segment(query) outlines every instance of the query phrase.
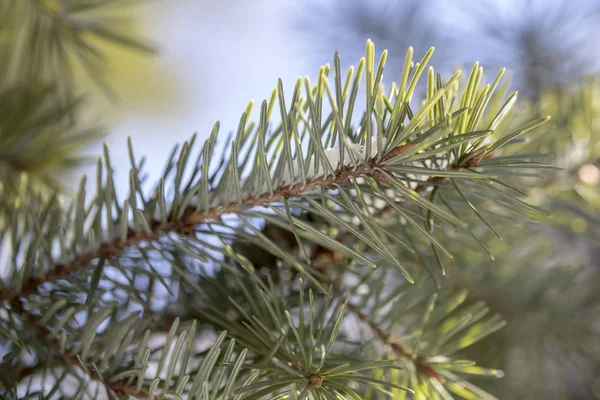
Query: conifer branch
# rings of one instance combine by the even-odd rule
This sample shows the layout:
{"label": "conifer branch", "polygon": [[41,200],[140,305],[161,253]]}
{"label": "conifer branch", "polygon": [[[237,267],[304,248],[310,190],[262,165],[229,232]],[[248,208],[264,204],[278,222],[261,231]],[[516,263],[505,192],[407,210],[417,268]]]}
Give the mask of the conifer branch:
{"label": "conifer branch", "polygon": [[357,306],[350,302],[349,302],[347,307],[360,321],[368,326],[376,335],[381,342],[390,346],[392,350],[397,356],[410,361],[415,365],[416,370],[431,378],[434,378],[441,382],[444,382],[444,378],[440,375],[431,367],[422,363],[417,359],[414,356],[411,350],[397,338],[393,336],[382,328],[378,326],[375,322],[368,318]]}
{"label": "conifer branch", "polygon": [[[539,119],[488,142],[515,102],[516,94],[511,95],[490,122],[482,118],[502,71],[491,86],[479,87],[482,71],[476,63],[459,102],[458,72],[445,85],[432,68],[428,71],[427,95],[417,112],[409,105],[418,81],[434,49],[415,65],[409,48],[401,82],[386,95],[380,85],[387,52],[383,53],[376,69],[373,44],[368,41],[366,58],[360,61],[356,76],[351,68],[343,85],[338,55],[334,60],[335,93],[328,81],[331,66],[322,66],[315,88],[305,78],[306,100],[300,97],[303,80],[298,80],[288,109],[280,80],[270,100],[262,103],[259,123],[249,122],[252,103],[241,116],[235,139],[227,139],[232,151],[217,160],[213,156],[219,128],[217,123],[190,170],[190,156],[196,135],[182,146],[178,159],[174,149],[162,176],[153,189],[144,184],[143,161],[137,161],[130,140],[128,144],[131,163],[129,197],[122,203],[116,192],[108,149],[98,161],[96,197],[86,199],[86,181],[83,177],[76,199],[67,212],[55,198],[22,209],[6,223],[10,280],[0,288],[0,298],[22,322],[9,327],[8,332],[26,330],[42,339],[37,351],[56,353],[57,365],[85,384],[93,380],[109,392],[146,400],[162,385],[163,397],[171,393],[196,398],[215,397],[280,396],[296,383],[320,397],[361,397],[346,383],[350,379],[370,390],[389,385],[402,390],[412,390],[379,379],[379,370],[367,375],[366,369],[404,366],[417,397],[429,397],[431,391],[449,399],[449,390],[459,395],[481,393],[451,371],[499,376],[497,371],[462,365],[452,355],[505,325],[498,315],[482,320],[488,310],[480,303],[451,314],[467,298],[463,291],[437,306],[437,294],[432,295],[420,324],[409,321],[415,331],[393,337],[398,319],[380,307],[380,294],[386,294],[388,266],[396,267],[411,283],[415,282],[401,257],[405,249],[420,257],[420,244],[415,244],[407,228],[415,227],[437,251],[452,256],[432,232],[436,226],[470,230],[468,224],[444,200],[445,207],[435,203],[441,187],[457,178],[485,188],[496,182],[496,175],[513,176],[513,170],[540,167],[528,154],[489,160],[497,150],[547,120]],[[197,312],[223,331],[193,373],[189,373],[197,322],[176,337],[180,319],[171,324],[148,392],[138,392],[148,380],[150,356],[156,352],[147,342],[157,329],[146,330],[139,341],[139,321],[164,331],[169,316],[150,305],[158,282],[176,299],[164,297],[167,308],[173,299],[183,304],[173,312],[189,320]],[[353,314],[377,344],[375,357],[386,360],[357,360],[347,366],[336,365],[336,340],[345,315]],[[364,282],[373,277],[377,295],[372,309],[370,300],[347,303],[354,289],[347,274],[360,270],[341,270],[346,261],[373,268],[383,260],[383,271],[359,278]],[[298,304],[258,275],[283,266],[301,275]],[[99,298],[123,298],[123,289],[128,303],[143,306],[125,318],[111,313],[111,330],[96,338],[100,326],[114,307],[95,307]],[[359,127],[354,130],[352,118],[362,71],[366,69],[367,105]],[[419,290],[428,287],[399,285],[385,302],[417,295],[419,302],[407,301],[411,318],[421,311]],[[499,201],[490,196],[492,203],[520,212],[539,210],[497,188],[505,196]],[[80,336],[65,323],[82,308],[88,307],[86,326]],[[320,318],[315,319],[314,287],[330,286]],[[53,283],[58,294],[30,303],[25,296],[37,297],[45,283]],[[254,227],[254,218],[291,234],[285,237]],[[160,271],[152,266],[154,248],[160,261],[172,264],[172,272]],[[268,258],[253,258],[237,240],[260,249]],[[466,204],[485,222],[468,198],[454,185],[460,205]],[[11,376],[30,375],[40,368],[54,369],[39,362],[28,370],[17,370]],[[305,314],[304,278],[309,278],[309,324]],[[269,121],[277,103],[282,118],[275,130]],[[387,210],[403,217],[400,224],[386,224]],[[236,309],[234,313],[223,313],[222,293]],[[275,356],[274,370],[262,373],[256,362],[269,364]],[[182,302],[196,295],[201,306],[194,310]],[[131,345],[134,339],[140,347],[130,370]],[[206,274],[207,265],[222,267],[214,278]],[[332,113],[323,119],[323,101],[329,99]],[[85,288],[85,297],[72,298],[67,295]],[[253,274],[244,282],[237,267]],[[220,240],[223,246],[211,244],[204,234]],[[221,346],[226,337],[232,338],[226,351]],[[9,362],[20,362],[15,351]],[[52,317],[60,319],[56,325],[47,323]],[[104,270],[106,260],[115,273]],[[246,346],[233,361],[240,344]],[[299,310],[298,324],[291,315]]]}
{"label": "conifer branch", "polygon": [[[396,356],[407,360],[413,363],[417,371],[422,373],[431,378],[434,378],[443,383],[445,379],[440,375],[431,367],[422,363],[414,357],[413,353],[407,346],[376,323],[363,312],[353,303],[349,301],[346,308],[359,319],[359,321],[368,326],[370,329],[383,344],[389,345]],[[337,282],[332,276],[330,272],[326,267],[329,261],[339,265],[340,260],[339,255],[334,252],[324,248],[320,247],[316,252],[313,259],[317,263],[316,267],[326,278],[327,285],[333,285]]]}
{"label": "conifer branch", "polygon": [[[46,343],[47,347],[59,355],[65,365],[76,368],[82,371],[91,379],[105,386],[106,390],[111,391],[119,395],[127,395],[142,400],[149,399],[152,397],[146,392],[142,391],[138,391],[132,386],[127,383],[127,378],[114,382],[107,382],[98,371],[87,366],[74,354],[64,353],[61,352],[61,345],[58,340],[52,338],[49,332],[37,323],[36,319],[26,310],[21,300],[17,297],[10,301],[11,309],[23,317],[29,329],[41,340]],[[29,368],[19,371],[19,381],[36,370],[38,366],[34,366]],[[158,395],[154,395],[154,398],[159,399]]]}
{"label": "conifer branch", "polygon": [[0,301],[11,301],[20,295],[26,295],[35,292],[36,288],[42,284],[52,282],[72,272],[86,267],[95,259],[117,257],[129,247],[135,246],[145,241],[158,240],[161,236],[171,233],[187,234],[191,233],[194,227],[205,222],[217,220],[226,214],[236,213],[243,207],[258,207],[310,192],[320,187],[327,189],[333,189],[338,185],[346,184],[362,175],[376,173],[375,169],[384,167],[386,161],[406,151],[410,150],[413,146],[409,144],[392,149],[382,157],[379,161],[374,157],[355,167],[345,166],[341,167],[335,175],[320,176],[313,179],[305,185],[298,183],[282,186],[272,193],[266,192],[261,195],[247,198],[241,203],[234,201],[225,206],[220,205],[212,207],[209,211],[201,211],[193,206],[188,206],[181,219],[170,219],[165,222],[154,219],[149,221],[150,232],[136,231],[130,228],[126,240],[116,239],[103,244],[93,251],[79,255],[68,264],[58,264],[42,277],[32,277],[23,286],[21,290],[15,287],[7,288],[0,293]]}

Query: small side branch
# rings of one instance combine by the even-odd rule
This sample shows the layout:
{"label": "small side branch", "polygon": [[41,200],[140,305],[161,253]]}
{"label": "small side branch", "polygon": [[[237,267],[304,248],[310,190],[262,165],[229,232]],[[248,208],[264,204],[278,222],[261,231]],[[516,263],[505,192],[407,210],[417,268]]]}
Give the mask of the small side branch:
{"label": "small side branch", "polygon": [[[22,316],[28,328],[46,344],[48,348],[56,353],[61,358],[65,365],[79,369],[89,378],[105,386],[107,391],[111,391],[120,396],[127,395],[137,399],[144,400],[152,398],[149,393],[142,391],[137,391],[135,387],[127,384],[127,379],[109,383],[104,378],[99,372],[83,364],[75,354],[61,353],[61,346],[58,340],[52,337],[50,333],[44,328],[38,324],[34,316],[26,310],[22,302],[19,298],[15,298],[10,303],[12,310]],[[21,371],[20,376],[23,377],[27,376],[32,371]],[[155,400],[160,398],[156,395],[154,395]],[[37,365],[33,368],[38,369],[40,365]]]}
{"label": "small side branch", "polygon": [[[347,310],[356,316],[363,324],[367,325],[370,329],[381,342],[390,346],[395,355],[413,363],[417,371],[422,373],[430,378],[434,378],[443,383],[445,379],[431,367],[419,361],[408,347],[398,339],[382,328],[365,314],[359,307],[351,302],[347,303]],[[325,283],[329,285],[334,285],[338,282],[331,274],[325,265],[330,264],[340,264],[341,258],[338,254],[328,249],[320,247],[313,258],[315,267],[326,277]]]}

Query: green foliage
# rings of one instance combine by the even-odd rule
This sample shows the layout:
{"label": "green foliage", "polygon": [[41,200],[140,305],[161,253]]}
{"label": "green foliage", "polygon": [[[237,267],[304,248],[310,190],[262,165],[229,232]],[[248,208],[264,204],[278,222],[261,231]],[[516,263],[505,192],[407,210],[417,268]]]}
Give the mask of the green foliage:
{"label": "green foliage", "polygon": [[[107,14],[128,1],[10,0],[0,3],[0,65],[0,350],[0,395],[8,398],[365,399],[453,399],[530,398],[571,399],[593,396],[600,368],[597,281],[599,182],[598,84],[540,91],[536,74],[526,80],[538,100],[521,103],[501,82],[504,69],[488,85],[477,63],[467,77],[445,77],[426,66],[432,58],[432,48],[416,63],[410,47],[391,87],[383,86],[387,51],[376,61],[373,43],[367,42],[366,57],[343,74],[339,57],[319,70],[315,82],[301,77],[290,92],[281,81],[252,122],[252,103],[242,115],[237,130],[223,138],[218,122],[205,143],[198,148],[196,137],[173,150],[161,178],[150,182],[144,172],[145,159],[135,158],[132,142],[128,142],[131,163],[129,195],[117,197],[108,148],[99,160],[94,194],[86,194],[85,177],[75,199],[54,192],[60,181],[57,174],[81,161],[75,151],[99,132],[82,125],[73,71],[82,66],[105,88],[106,57],[99,52],[98,39],[146,51],[151,49],[126,35]],[[532,55],[544,45],[521,53],[539,63]],[[589,65],[575,60],[578,74]]]}
{"label": "green foliage", "polygon": [[[537,174],[550,168],[534,154],[504,152],[548,119],[541,118],[507,129],[505,121],[515,103],[516,93],[500,100],[495,93],[503,71],[489,85],[483,85],[483,70],[476,64],[461,86],[458,72],[447,80],[427,67],[433,48],[416,64],[410,47],[400,81],[387,90],[381,85],[387,52],[376,63],[374,45],[369,41],[357,68],[342,74],[337,54],[332,65],[321,66],[314,86],[308,77],[298,80],[291,94],[285,94],[281,81],[269,100],[261,104],[257,123],[250,121],[252,103],[242,115],[237,131],[223,143],[231,150],[221,157],[213,154],[220,137],[218,123],[199,151],[195,152],[196,137],[173,150],[161,179],[149,184],[143,177],[144,160],[137,160],[130,140],[130,194],[124,199],[117,198],[108,148],[98,162],[95,194],[88,198],[83,178],[77,196],[66,209],[59,197],[35,199],[2,228],[3,272],[0,293],[4,313],[0,325],[6,346],[1,379],[9,393],[36,394],[40,387],[16,385],[38,370],[51,373],[49,392],[71,397],[86,390],[90,378],[95,388],[120,397],[151,398],[257,399],[262,398],[354,399],[363,398],[465,399],[494,397],[467,381],[468,376],[500,377],[502,373],[465,360],[458,354],[505,324],[482,303],[468,304],[466,292],[438,291],[445,278],[445,262],[456,256],[452,246],[481,242],[480,226],[490,225],[484,211],[520,219],[547,212],[524,201],[519,191],[504,183],[516,174]],[[419,106],[411,105],[421,75],[426,76],[426,96]],[[367,101],[362,109],[355,101],[363,77]],[[478,216],[477,222],[468,222],[457,206],[467,207]],[[213,332],[220,335],[206,351],[197,349]],[[34,353],[32,366],[27,367],[26,352]],[[168,335],[153,346],[164,330]]]}
{"label": "green foliage", "polygon": [[78,154],[83,147],[103,135],[101,128],[83,122],[83,97],[74,76],[74,70],[82,68],[109,92],[106,77],[107,65],[104,54],[97,46],[97,41],[101,40],[147,52],[152,50],[146,45],[132,38],[124,30],[123,21],[114,14],[130,1],[107,0],[73,0],[66,1],[44,0],[7,0],[0,4],[0,137],[0,226],[4,229],[14,210],[31,207],[37,196],[47,200],[56,190],[65,190],[59,180],[64,173],[87,160]]}
{"label": "green foliage", "polygon": [[492,263],[478,251],[456,248],[457,257],[450,267],[450,285],[470,290],[473,299],[485,300],[489,307],[505,316],[510,328],[499,332],[495,337],[495,346],[475,346],[473,353],[505,370],[506,376],[501,385],[489,381],[484,387],[504,397],[511,396],[556,399],[585,398],[593,393],[600,357],[598,350],[600,343],[596,330],[598,318],[598,271],[596,267],[598,252],[598,219],[600,203],[594,200],[598,195],[599,128],[598,83],[592,80],[573,87],[548,90],[542,95],[540,103],[532,105],[533,112],[526,109],[509,123],[520,124],[523,116],[536,111],[555,115],[544,131],[532,134],[529,141],[514,145],[512,150],[520,152],[545,152],[554,156],[554,164],[562,169],[540,178],[513,177],[511,185],[529,185],[528,196],[529,201],[552,211],[554,217],[538,219],[537,223],[522,221],[519,229],[508,230],[514,221],[490,216],[495,229],[508,231],[502,243],[491,232],[480,237],[498,261]]}
{"label": "green foliage", "polygon": [[126,31],[127,21],[118,16],[118,11],[132,0],[6,0],[0,6],[0,16],[3,29],[0,33],[0,51],[3,61],[4,79],[15,79],[19,82],[34,79],[60,84],[59,89],[64,93],[72,93],[74,89],[74,79],[75,61],[85,69],[94,80],[107,89],[106,70],[106,60],[98,45],[98,39],[145,52],[155,51],[144,42],[131,37]]}
{"label": "green foliage", "polygon": [[71,168],[81,163],[83,159],[77,156],[77,151],[85,144],[102,134],[98,129],[84,129],[77,126],[73,117],[81,101],[72,100],[67,105],[57,101],[56,90],[57,89],[38,83],[34,85],[18,85],[6,87],[0,93],[0,176],[1,180],[0,193],[2,197],[2,212],[21,206],[21,201],[26,203],[29,196],[34,194],[47,194],[49,190],[56,190],[61,186],[57,181],[57,173]]}

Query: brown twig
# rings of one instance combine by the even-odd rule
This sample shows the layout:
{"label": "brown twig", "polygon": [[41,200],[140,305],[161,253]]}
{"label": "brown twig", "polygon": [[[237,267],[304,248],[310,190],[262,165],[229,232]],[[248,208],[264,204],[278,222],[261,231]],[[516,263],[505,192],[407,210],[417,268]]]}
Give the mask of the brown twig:
{"label": "brown twig", "polygon": [[[346,309],[356,316],[359,320],[370,328],[381,342],[390,346],[393,352],[398,356],[412,362],[417,370],[430,378],[434,378],[443,383],[446,380],[430,366],[419,361],[410,349],[399,339],[393,336],[388,332],[382,328],[364,313],[360,309],[360,308],[351,302],[348,302]],[[326,265],[341,265],[341,254],[320,246],[313,257],[314,262],[313,266],[326,277],[326,283],[333,286],[336,282]]]}
{"label": "brown twig", "polygon": [[[123,379],[116,382],[108,383],[98,371],[87,366],[81,362],[75,354],[61,353],[61,346],[59,341],[52,337],[48,331],[37,323],[36,319],[24,308],[22,301],[18,298],[10,300],[11,309],[15,312],[19,313],[24,319],[30,330],[43,341],[45,342],[47,346],[59,356],[65,364],[79,369],[85,373],[91,379],[104,385],[106,390],[111,391],[118,395],[128,395],[141,400],[150,399],[152,395],[143,391],[138,391],[133,387],[127,383],[127,379]],[[21,370],[19,376],[19,380],[26,376],[25,372],[30,372],[37,367]],[[154,398],[159,399],[158,395],[154,395]]]}

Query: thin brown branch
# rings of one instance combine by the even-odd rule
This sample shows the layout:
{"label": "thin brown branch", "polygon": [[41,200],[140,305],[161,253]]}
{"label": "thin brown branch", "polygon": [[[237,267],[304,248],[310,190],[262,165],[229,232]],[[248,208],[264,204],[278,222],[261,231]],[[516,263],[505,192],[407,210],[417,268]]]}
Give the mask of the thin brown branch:
{"label": "thin brown branch", "polygon": [[[412,362],[417,370],[430,378],[434,378],[443,383],[445,379],[431,367],[421,362],[405,344],[399,339],[393,336],[381,327],[364,313],[359,307],[351,302],[347,303],[347,310],[356,316],[361,322],[369,327],[381,342],[390,346],[392,350],[397,356]],[[341,255],[329,249],[322,247],[318,248],[313,258],[314,261],[313,266],[326,277],[325,284],[334,285],[339,281],[332,276],[328,268],[331,265],[341,266]]]}
{"label": "thin brown branch", "polygon": [[[58,355],[67,366],[71,366],[80,370],[84,373],[91,379],[105,386],[106,390],[111,391],[118,395],[128,395],[137,399],[143,400],[152,398],[149,393],[142,391],[138,391],[132,386],[127,384],[127,378],[111,383],[107,382],[99,372],[87,366],[80,361],[76,354],[65,353],[61,353],[61,346],[59,341],[52,337],[50,333],[44,328],[38,324],[34,316],[25,309],[22,302],[19,298],[14,298],[10,303],[12,310],[23,317],[29,329],[37,336],[53,351]],[[24,377],[24,373],[32,372],[26,369],[19,374]],[[31,370],[40,368],[36,365],[34,368],[29,368]],[[154,395],[154,398],[159,399],[158,395]]]}
{"label": "thin brown branch", "polygon": [[8,383],[6,378],[3,377],[4,381],[0,379],[0,388],[4,387],[8,388],[30,376],[34,375],[45,368],[39,360],[34,365],[28,366],[20,366],[17,371],[10,371],[11,374],[8,378]]}
{"label": "thin brown branch", "polygon": [[144,241],[157,240],[160,236],[170,233],[176,233],[185,234],[191,232],[194,227],[205,222],[218,219],[223,215],[237,212],[241,206],[248,207],[257,207],[312,191],[320,187],[327,189],[334,189],[336,184],[346,184],[352,179],[365,174],[372,174],[375,168],[383,167],[385,162],[394,156],[410,149],[411,145],[405,145],[391,150],[378,161],[374,157],[355,167],[344,166],[334,175],[316,177],[305,185],[299,183],[283,186],[272,193],[264,193],[258,196],[249,197],[241,202],[234,201],[225,206],[216,206],[207,211],[199,211],[193,205],[187,208],[180,219],[171,219],[165,222],[154,219],[149,221],[150,232],[130,230],[125,240],[117,239],[102,244],[95,250],[79,255],[68,264],[57,264],[43,276],[33,277],[23,284],[21,291],[16,287],[9,287],[0,292],[0,301],[10,301],[21,295],[31,294],[42,284],[54,281],[88,265],[95,259],[119,256],[126,248],[137,245]]}

